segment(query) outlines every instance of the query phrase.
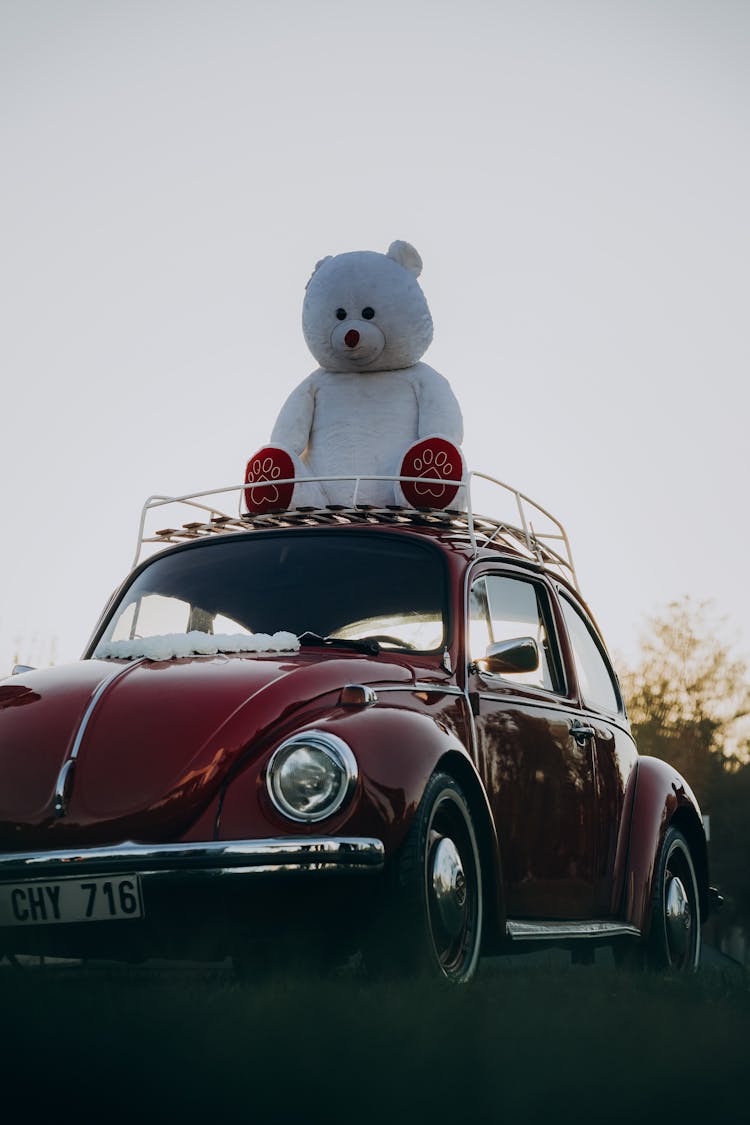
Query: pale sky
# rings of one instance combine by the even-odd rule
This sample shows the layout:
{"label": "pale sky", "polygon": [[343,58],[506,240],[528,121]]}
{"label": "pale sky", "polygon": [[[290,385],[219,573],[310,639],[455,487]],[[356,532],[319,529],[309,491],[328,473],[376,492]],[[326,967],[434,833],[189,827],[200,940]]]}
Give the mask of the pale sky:
{"label": "pale sky", "polygon": [[182,493],[241,481],[246,457],[267,439],[286,394],[315,367],[299,327],[303,289],[316,261],[327,254],[412,241],[424,259],[423,286],[435,321],[435,340],[424,359],[448,377],[464,410],[467,461],[528,493],[556,514],[569,530],[582,589],[612,649],[630,654],[644,616],[683,594],[715,601],[727,636],[750,654],[747,547],[750,195],[750,4],[745,0],[351,0],[0,0],[0,374],[2,378],[0,676],[16,654],[33,665],[77,659],[105,600],[130,567],[141,504],[150,493]]}

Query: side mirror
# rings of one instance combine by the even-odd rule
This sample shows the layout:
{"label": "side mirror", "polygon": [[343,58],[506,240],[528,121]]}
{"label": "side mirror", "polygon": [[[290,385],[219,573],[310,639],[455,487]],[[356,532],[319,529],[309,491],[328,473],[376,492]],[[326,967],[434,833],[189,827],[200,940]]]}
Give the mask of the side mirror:
{"label": "side mirror", "polygon": [[495,675],[504,675],[535,671],[539,666],[540,661],[538,645],[532,637],[522,637],[511,639],[488,646],[485,657],[476,662],[479,672]]}

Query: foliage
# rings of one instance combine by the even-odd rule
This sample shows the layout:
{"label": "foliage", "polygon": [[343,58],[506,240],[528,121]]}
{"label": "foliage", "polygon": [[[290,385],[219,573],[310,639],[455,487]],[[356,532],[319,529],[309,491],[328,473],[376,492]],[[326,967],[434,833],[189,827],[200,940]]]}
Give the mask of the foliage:
{"label": "foliage", "polygon": [[747,667],[720,634],[726,624],[716,617],[710,604],[686,598],[670,603],[664,611],[650,619],[642,636],[640,660],[622,676],[622,684],[639,752],[662,758],[680,770],[694,790],[704,813],[710,815],[710,845],[711,879],[729,899],[724,920],[750,920],[750,742],[744,729],[750,710],[750,686]]}
{"label": "foliage", "polygon": [[641,653],[637,666],[626,671],[623,677],[623,688],[634,733],[641,752],[667,760],[683,773],[701,800],[709,793],[717,777],[725,771],[735,769],[747,758],[748,742],[742,731],[742,721],[750,715],[750,686],[745,662],[733,655],[730,645],[718,636],[718,624],[712,617],[710,602],[696,603],[687,597],[669,604],[663,612],[651,618],[641,639]]}

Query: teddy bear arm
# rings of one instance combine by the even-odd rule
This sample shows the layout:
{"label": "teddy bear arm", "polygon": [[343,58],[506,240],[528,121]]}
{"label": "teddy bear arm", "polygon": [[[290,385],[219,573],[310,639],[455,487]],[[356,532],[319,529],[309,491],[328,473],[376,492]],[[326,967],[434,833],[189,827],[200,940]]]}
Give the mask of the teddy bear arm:
{"label": "teddy bear arm", "polygon": [[459,446],[463,438],[463,421],[461,411],[457,400],[447,379],[431,369],[424,378],[420,380],[417,389],[417,395],[419,410],[418,437],[422,438],[437,434],[443,436]]}
{"label": "teddy bear arm", "polygon": [[306,380],[291,392],[279,413],[271,435],[271,444],[282,446],[300,457],[305,451],[309,442],[315,406],[315,390],[310,380]]}

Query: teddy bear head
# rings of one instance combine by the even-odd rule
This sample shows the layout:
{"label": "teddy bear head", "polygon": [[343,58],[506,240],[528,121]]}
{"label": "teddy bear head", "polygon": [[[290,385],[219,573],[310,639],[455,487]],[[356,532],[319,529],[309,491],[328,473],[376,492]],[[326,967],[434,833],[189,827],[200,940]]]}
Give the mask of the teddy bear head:
{"label": "teddy bear head", "polygon": [[348,252],[319,261],[307,286],[302,315],[304,338],[320,367],[335,372],[372,372],[407,368],[419,360],[432,340],[433,326],[426,300],[417,279],[422,270],[422,261],[416,250],[406,242],[396,240],[385,254],[368,251]]}

